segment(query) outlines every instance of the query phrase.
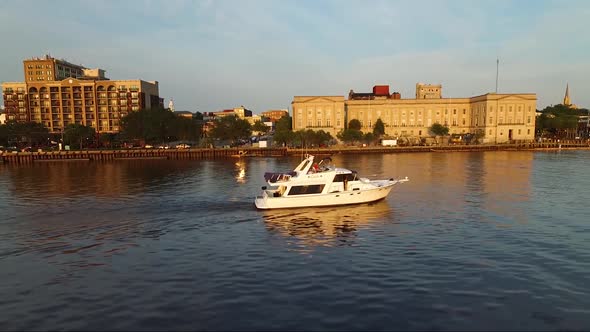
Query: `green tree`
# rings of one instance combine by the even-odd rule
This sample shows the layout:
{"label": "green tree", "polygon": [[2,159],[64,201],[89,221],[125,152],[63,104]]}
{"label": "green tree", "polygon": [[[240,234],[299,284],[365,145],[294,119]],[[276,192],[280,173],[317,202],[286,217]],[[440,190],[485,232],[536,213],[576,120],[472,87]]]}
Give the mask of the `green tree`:
{"label": "green tree", "polygon": [[99,137],[100,145],[100,147],[112,148],[116,146],[118,142],[119,136],[119,134],[109,133],[101,133]]}
{"label": "green tree", "polygon": [[6,125],[2,124],[0,124],[0,145],[6,146],[7,144],[8,146],[8,137],[9,139],[8,129]]}
{"label": "green tree", "polygon": [[284,146],[288,144],[294,142],[295,136],[292,130],[292,121],[291,117],[287,115],[279,119],[275,125],[275,132],[273,136],[273,141],[278,144],[282,144]]}
{"label": "green tree", "polygon": [[199,141],[201,134],[201,128],[199,120],[196,119],[183,117],[175,115],[174,118],[170,119],[167,127],[167,131],[166,136],[171,140]]}
{"label": "green tree", "polygon": [[448,135],[450,129],[446,126],[438,123],[434,123],[429,129],[429,133],[434,137],[436,143],[438,144],[437,136],[444,136]]}
{"label": "green tree", "polygon": [[294,132],[294,136],[295,142],[298,145],[305,148],[306,147],[310,147],[312,146],[315,139],[315,133],[314,131],[310,129],[306,130],[303,129],[298,131]]}
{"label": "green tree", "polygon": [[346,129],[344,130],[343,130],[337,134],[337,138],[347,144],[353,144],[353,143],[361,141],[363,139],[363,135],[361,131],[359,130],[350,129]]}
{"label": "green tree", "polygon": [[325,145],[329,145],[334,139],[330,133],[323,130],[319,130],[319,131],[315,133],[315,142],[318,146]]}
{"label": "green tree", "polygon": [[559,137],[567,137],[572,138],[577,134],[579,116],[587,114],[589,110],[583,109],[574,109],[568,106],[559,104],[554,106],[549,106],[542,110],[540,116],[536,117],[536,129],[541,133],[553,135]]}
{"label": "green tree", "polygon": [[361,122],[357,119],[353,119],[348,122],[348,127],[347,129],[355,130],[360,131],[362,127]]}
{"label": "green tree", "polygon": [[363,135],[363,141],[368,145],[374,144],[377,139],[376,135],[370,132]]}
{"label": "green tree", "polygon": [[80,124],[70,124],[65,127],[63,135],[64,139],[64,143],[71,146],[76,149],[82,149],[86,144],[86,148],[93,140],[95,135],[95,129],[89,126],[85,126]]}
{"label": "green tree", "polygon": [[268,126],[261,121],[259,120],[260,121],[256,121],[252,127],[252,131],[262,132],[260,133],[265,134],[271,129]]}
{"label": "green tree", "polygon": [[385,126],[383,122],[379,117],[375,123],[373,130],[373,133],[376,138],[379,138],[385,135]]}
{"label": "green tree", "polygon": [[10,121],[5,124],[0,126],[0,142],[4,145],[13,145],[22,146],[26,145],[37,146],[41,146],[46,144],[51,136],[47,127],[40,123],[34,122],[29,122],[23,123],[14,121]]}
{"label": "green tree", "polygon": [[216,119],[215,124],[211,131],[211,137],[220,139],[225,140],[232,140],[232,142],[236,142],[239,139],[247,139],[251,134],[251,126],[247,120],[239,118],[235,116],[225,116],[220,118]]}
{"label": "green tree", "polygon": [[171,134],[170,129],[171,123],[176,117],[173,113],[163,108],[159,107],[157,108],[145,109],[135,112],[130,113],[122,119],[121,123],[124,136],[130,139],[141,139],[148,143],[156,143],[166,141]]}

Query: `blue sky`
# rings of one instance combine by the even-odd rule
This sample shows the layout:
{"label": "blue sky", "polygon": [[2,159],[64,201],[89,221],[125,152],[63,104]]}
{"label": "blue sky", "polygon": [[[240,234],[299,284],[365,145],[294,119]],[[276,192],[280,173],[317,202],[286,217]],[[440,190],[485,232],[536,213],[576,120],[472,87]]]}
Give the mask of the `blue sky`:
{"label": "blue sky", "polygon": [[590,1],[471,1],[371,1],[308,1],[304,0],[242,1],[162,1],[58,0],[54,1],[0,1],[0,29],[3,33],[0,61],[0,81],[23,81],[22,59],[47,54],[89,67],[106,69],[108,78],[155,80],[160,81],[160,95],[167,101],[173,97],[177,110],[214,111],[243,105],[257,113],[270,109],[289,108],[294,95],[347,95],[349,90],[368,93],[375,84],[390,84],[390,91],[399,91],[403,98],[413,98],[417,82],[443,84],[443,97],[467,97],[495,91],[496,57],[500,58],[499,92],[512,93],[528,92],[538,94],[538,108],[561,102],[568,81],[572,101],[582,107],[590,107],[590,38],[587,33]]}

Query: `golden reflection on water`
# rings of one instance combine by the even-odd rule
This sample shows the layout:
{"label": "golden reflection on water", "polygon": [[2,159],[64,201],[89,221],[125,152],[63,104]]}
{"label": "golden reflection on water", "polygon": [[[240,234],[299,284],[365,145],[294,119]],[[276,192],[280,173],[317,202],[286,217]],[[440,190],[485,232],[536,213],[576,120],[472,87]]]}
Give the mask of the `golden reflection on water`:
{"label": "golden reflection on water", "polygon": [[242,160],[238,160],[240,161],[235,162],[234,167],[235,165],[236,174],[235,178],[237,183],[246,183],[246,163]]}
{"label": "golden reflection on water", "polygon": [[279,234],[287,238],[296,239],[306,246],[326,246],[347,244],[353,241],[357,235],[357,231],[363,227],[375,222],[389,221],[393,220],[393,211],[385,200],[370,204],[292,209],[264,210],[264,220],[266,227],[270,232]]}

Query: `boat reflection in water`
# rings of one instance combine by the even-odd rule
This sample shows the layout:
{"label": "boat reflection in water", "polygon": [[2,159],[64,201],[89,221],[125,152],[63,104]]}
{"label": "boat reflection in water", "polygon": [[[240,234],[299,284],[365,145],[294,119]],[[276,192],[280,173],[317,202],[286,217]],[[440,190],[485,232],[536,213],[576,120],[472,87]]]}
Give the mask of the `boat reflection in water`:
{"label": "boat reflection in water", "polygon": [[263,214],[266,227],[270,232],[279,234],[289,239],[293,239],[307,247],[318,246],[338,246],[351,244],[357,236],[357,231],[371,224],[382,222],[392,222],[393,218],[393,210],[384,199],[374,203],[355,205],[324,207],[314,207],[295,209],[264,210]]}

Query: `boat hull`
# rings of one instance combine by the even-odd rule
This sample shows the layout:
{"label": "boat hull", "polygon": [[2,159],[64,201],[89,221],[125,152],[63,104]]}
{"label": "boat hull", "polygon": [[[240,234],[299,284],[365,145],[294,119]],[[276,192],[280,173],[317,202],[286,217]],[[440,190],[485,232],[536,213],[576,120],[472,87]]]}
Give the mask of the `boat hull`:
{"label": "boat hull", "polygon": [[273,197],[266,195],[256,197],[255,204],[258,209],[272,209],[287,208],[312,207],[358,204],[367,203],[377,201],[385,198],[391,191],[396,182],[392,182],[383,186],[369,189],[329,193],[325,194],[317,194],[296,196],[280,197]]}

